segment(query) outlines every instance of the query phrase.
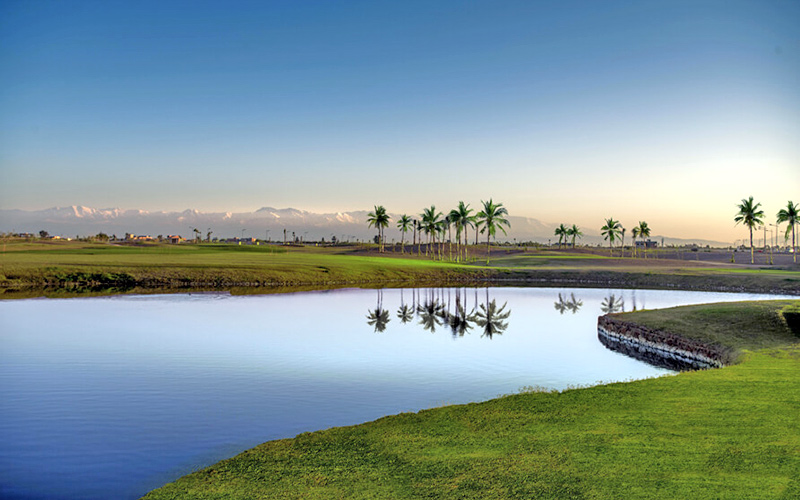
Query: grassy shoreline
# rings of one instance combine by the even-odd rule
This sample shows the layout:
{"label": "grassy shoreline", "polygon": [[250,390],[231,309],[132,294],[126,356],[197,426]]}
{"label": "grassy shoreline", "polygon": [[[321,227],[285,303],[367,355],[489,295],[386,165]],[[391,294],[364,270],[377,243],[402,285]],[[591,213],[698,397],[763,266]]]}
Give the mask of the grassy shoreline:
{"label": "grassy shoreline", "polygon": [[713,291],[800,294],[800,268],[782,269],[701,264],[688,261],[677,261],[612,258],[583,251],[572,252],[495,249],[489,266],[482,259],[464,264],[429,260],[415,255],[392,253],[380,254],[359,246],[338,248],[216,245],[117,245],[73,242],[39,243],[18,242],[6,245],[0,257],[0,297],[63,296],[91,293],[122,293],[129,291],[248,288],[268,293],[303,288],[334,288],[352,286],[416,286],[472,283],[511,284],[523,286],[563,286],[676,289]]}
{"label": "grassy shoreline", "polygon": [[[148,493],[144,499],[181,498],[605,498],[764,498],[787,499],[800,497],[800,421],[796,420],[800,401],[800,338],[778,319],[780,310],[799,301],[759,301],[629,313],[638,322],[656,327],[677,318],[676,333],[696,336],[699,324],[724,336],[715,339],[741,351],[740,363],[721,369],[683,373],[673,376],[556,392],[523,393],[475,404],[453,406],[397,415],[360,425],[302,434],[294,438],[268,442]],[[738,327],[736,336],[723,335],[733,319]]]}

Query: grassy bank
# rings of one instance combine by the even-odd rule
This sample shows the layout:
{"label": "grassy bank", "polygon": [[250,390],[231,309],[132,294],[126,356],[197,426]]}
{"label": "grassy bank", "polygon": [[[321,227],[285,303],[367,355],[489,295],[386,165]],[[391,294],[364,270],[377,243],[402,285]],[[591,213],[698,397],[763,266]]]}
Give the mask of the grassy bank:
{"label": "grassy bank", "polygon": [[72,291],[102,293],[170,287],[212,288],[253,287],[283,287],[390,286],[471,281],[486,281],[543,286],[613,287],[792,293],[800,293],[800,268],[776,269],[703,263],[649,259],[614,258],[588,251],[539,251],[503,248],[493,248],[490,265],[486,266],[484,246],[472,247],[475,260],[465,264],[432,260],[422,256],[388,252],[381,254],[362,246],[326,247],[243,246],[224,244],[154,244],[126,245],[59,241],[37,242],[12,241],[4,244],[0,259],[0,292],[2,297],[41,295],[63,296]]}
{"label": "grassy bank", "polygon": [[211,287],[311,285],[326,285],[330,284],[461,279],[468,275],[479,277],[483,274],[481,270],[423,259],[390,258],[358,253],[358,248],[332,248],[265,246],[243,246],[223,244],[180,245],[150,244],[133,246],[66,242],[9,244],[0,257],[0,285],[6,288],[83,286],[90,287],[141,287],[178,286]]}
{"label": "grassy bank", "polygon": [[231,459],[185,477],[147,495],[147,499],[198,498],[590,498],[594,499],[645,498],[764,498],[787,499],[800,497],[800,343],[800,339],[780,320],[779,311],[788,304],[785,300],[702,306],[636,313],[629,316],[654,327],[669,326],[690,336],[707,329],[716,332],[715,339],[742,351],[741,363],[723,369],[684,373],[674,376],[550,393],[524,393],[477,404],[453,406],[388,417],[367,424],[303,434],[291,439],[268,442]]}

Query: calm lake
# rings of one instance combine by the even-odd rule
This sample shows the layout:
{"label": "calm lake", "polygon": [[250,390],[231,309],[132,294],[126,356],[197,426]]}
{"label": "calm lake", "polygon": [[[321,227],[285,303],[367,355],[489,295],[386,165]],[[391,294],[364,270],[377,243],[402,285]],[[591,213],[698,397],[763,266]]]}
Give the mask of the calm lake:
{"label": "calm lake", "polygon": [[670,373],[608,350],[597,340],[597,317],[605,312],[708,302],[776,298],[764,295],[666,291],[532,288],[342,290],[278,295],[179,294],[77,299],[0,301],[0,497],[5,498],[58,498],[81,499],[136,498],[153,488],[267,440],[294,436],[302,432],[369,421],[387,415],[444,405],[485,400],[529,386],[556,388],[658,376]]}

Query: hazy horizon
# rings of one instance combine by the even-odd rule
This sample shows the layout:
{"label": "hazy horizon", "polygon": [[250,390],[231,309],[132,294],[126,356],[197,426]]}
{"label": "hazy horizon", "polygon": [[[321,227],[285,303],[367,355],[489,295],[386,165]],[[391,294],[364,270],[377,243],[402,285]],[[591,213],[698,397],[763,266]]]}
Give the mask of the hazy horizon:
{"label": "hazy horizon", "polygon": [[[35,234],[44,229],[52,236],[71,237],[92,236],[101,232],[119,237],[127,233],[152,236],[171,234],[194,238],[194,227],[201,229],[202,237],[210,230],[215,237],[226,239],[243,236],[282,241],[282,229],[287,229],[290,240],[293,233],[309,241],[329,240],[333,235],[342,240],[372,240],[376,231],[367,224],[367,210],[322,213],[310,212],[294,207],[263,207],[250,211],[203,212],[193,209],[166,211],[76,206],[52,207],[37,211],[10,210],[0,209],[0,233],[26,232]],[[506,228],[506,235],[499,230],[494,242],[531,241],[542,243],[557,242],[554,231],[560,222],[527,217],[511,214],[507,217],[511,225]],[[736,241],[716,240],[700,235],[693,237],[681,237],[654,230],[650,239],[670,245],[694,244],[718,246],[732,245]],[[585,245],[608,244],[601,236],[600,225],[578,226],[584,235],[577,242]],[[389,211],[391,221],[384,233],[387,241],[400,241],[401,234],[395,223],[402,214]],[[755,243],[763,242],[763,230],[754,232]],[[468,231],[470,241],[474,241],[474,228]],[[485,243],[485,235],[481,234],[480,241]],[[636,224],[623,224],[629,229]],[[409,214],[415,218],[421,218],[418,214]],[[409,231],[404,239],[412,238]],[[627,244],[631,241],[628,233]]]}
{"label": "hazy horizon", "polygon": [[0,208],[29,210],[76,205],[157,211],[249,212],[266,205],[327,213],[369,210],[378,203],[393,213],[417,214],[427,205],[449,210],[462,200],[477,208],[481,200],[501,201],[512,215],[599,229],[605,217],[615,217],[628,228],[645,219],[657,234],[725,241],[747,238],[747,229],[733,223],[737,203],[751,195],[761,204],[769,224],[789,200],[800,200],[800,3],[784,1],[524,2],[407,2],[195,2],[3,3],[0,13]]}

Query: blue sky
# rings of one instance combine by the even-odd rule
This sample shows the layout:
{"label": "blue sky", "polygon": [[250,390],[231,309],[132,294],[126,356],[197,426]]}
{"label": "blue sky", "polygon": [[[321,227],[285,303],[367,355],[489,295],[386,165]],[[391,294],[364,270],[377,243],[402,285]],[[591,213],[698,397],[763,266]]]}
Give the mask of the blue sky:
{"label": "blue sky", "polygon": [[0,208],[35,209],[58,205],[176,210],[243,211],[269,205],[319,211],[361,210],[383,203],[391,212],[417,213],[432,203],[447,209],[462,199],[475,205],[490,197],[505,204],[513,215],[598,227],[611,215],[629,227],[644,219],[660,234],[733,240],[745,236],[732,222],[735,204],[752,194],[771,216],[790,199],[800,199],[800,1],[536,2],[428,1],[116,2],[38,2],[10,0],[0,6]]}

